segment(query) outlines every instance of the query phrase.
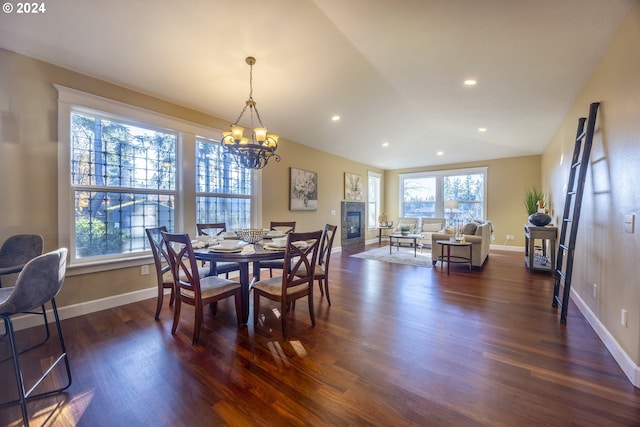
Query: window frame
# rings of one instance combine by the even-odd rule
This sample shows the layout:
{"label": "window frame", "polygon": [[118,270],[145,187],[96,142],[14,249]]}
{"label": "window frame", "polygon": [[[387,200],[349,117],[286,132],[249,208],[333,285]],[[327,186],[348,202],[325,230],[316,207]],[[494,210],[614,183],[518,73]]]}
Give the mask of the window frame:
{"label": "window frame", "polygon": [[436,189],[435,212],[434,214],[436,218],[446,218],[446,213],[444,207],[444,181],[446,177],[465,175],[475,175],[482,174],[484,179],[483,192],[482,209],[484,216],[483,220],[487,218],[487,175],[488,167],[480,167],[431,171],[427,171],[399,174],[399,208],[398,206],[399,217],[405,217],[404,206],[404,179],[431,178],[436,178]]}
{"label": "window frame", "polygon": [[375,200],[372,201],[368,190],[367,195],[367,208],[369,213],[370,213],[372,203],[374,206],[374,212],[373,217],[367,215],[368,220],[373,219],[373,223],[366,224],[369,229],[376,229],[378,226],[378,218],[382,211],[382,174],[372,171],[368,171],[368,184],[367,188],[369,191],[370,182],[373,178],[377,180],[377,184],[376,188],[377,194]]}
{"label": "window frame", "polygon": [[[128,254],[119,254],[115,256],[83,259],[76,258],[75,241],[74,191],[71,182],[71,111],[83,111],[126,124],[177,133],[176,149],[175,230],[186,230],[190,234],[196,233],[195,204],[196,197],[195,186],[195,142],[197,138],[219,141],[222,139],[222,131],[118,101],[87,93],[60,85],[54,84],[58,95],[58,246],[69,248],[69,274],[81,274],[148,264],[152,255],[150,250]],[[261,195],[260,171],[252,171],[252,192],[251,215],[253,225],[259,222],[261,215]]]}

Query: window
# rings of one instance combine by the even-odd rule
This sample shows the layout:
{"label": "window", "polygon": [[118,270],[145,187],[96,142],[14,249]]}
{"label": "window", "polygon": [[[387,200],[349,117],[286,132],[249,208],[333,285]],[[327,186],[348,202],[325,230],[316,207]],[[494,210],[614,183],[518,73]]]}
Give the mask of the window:
{"label": "window", "polygon": [[198,139],[196,143],[196,217],[197,223],[226,223],[227,229],[248,228],[251,224],[252,180],[251,170],[241,167],[230,157],[223,157],[223,148],[215,142]]}
{"label": "window", "polygon": [[80,109],[73,109],[71,113],[71,184],[74,201],[75,258],[97,257],[142,251],[146,248],[148,242],[143,228],[164,224],[172,231],[174,222],[176,161],[176,134],[128,124]]}
{"label": "window", "polygon": [[379,225],[377,220],[381,213],[381,175],[375,172],[369,171],[368,174],[368,196],[367,200],[368,206],[368,217],[367,224],[368,228],[375,228]]}
{"label": "window", "polygon": [[81,273],[105,270],[148,263],[150,251],[144,228],[165,225],[169,230],[196,234],[196,222],[226,222],[229,228],[247,227],[260,222],[258,172],[246,170],[221,154],[219,141],[223,133],[217,130],[61,86],[55,85],[58,92],[58,172],[58,227],[59,245],[69,248],[70,271]]}
{"label": "window", "polygon": [[[474,219],[484,219],[486,211],[486,168],[472,168],[474,169],[453,170],[404,174],[400,175],[400,192],[401,196],[400,217],[444,217],[446,213],[461,221],[468,221]],[[444,200],[454,200],[458,202],[458,208],[453,212],[445,212],[444,205]]]}

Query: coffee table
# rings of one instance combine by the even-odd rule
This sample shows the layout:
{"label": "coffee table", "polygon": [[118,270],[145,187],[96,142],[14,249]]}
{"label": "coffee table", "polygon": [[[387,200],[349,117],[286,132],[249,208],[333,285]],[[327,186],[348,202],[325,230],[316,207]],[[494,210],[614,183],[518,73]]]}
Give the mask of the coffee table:
{"label": "coffee table", "polygon": [[414,249],[414,257],[418,256],[417,255],[417,240],[422,238],[422,234],[408,234],[404,235],[397,233],[393,233],[388,236],[389,238],[390,256],[392,253],[393,239],[396,239],[397,252],[398,250],[399,252],[400,240],[412,240]]}
{"label": "coffee table", "polygon": [[[441,273],[443,269],[443,265],[446,260],[447,264],[447,275],[451,274],[450,273],[450,267],[451,263],[469,263],[469,269],[471,272],[472,266],[472,243],[463,241],[451,240],[437,240],[436,243],[442,246],[441,255],[437,257],[437,261],[441,261]],[[451,255],[451,247],[469,247],[469,256],[467,257],[456,255]],[[444,250],[445,246],[447,248],[446,255]]]}

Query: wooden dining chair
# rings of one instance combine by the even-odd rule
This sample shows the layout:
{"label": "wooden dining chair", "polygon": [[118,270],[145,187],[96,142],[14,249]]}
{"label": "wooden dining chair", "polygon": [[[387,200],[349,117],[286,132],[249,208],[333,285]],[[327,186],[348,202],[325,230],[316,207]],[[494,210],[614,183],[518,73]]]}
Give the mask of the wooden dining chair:
{"label": "wooden dining chair", "polygon": [[[270,231],[279,231],[287,235],[291,233],[295,232],[296,222],[294,221],[270,221]],[[262,268],[269,269],[269,276],[273,277],[273,269],[282,270],[283,268],[283,260],[279,259],[280,260],[270,260],[261,262],[260,266],[262,270]]]}
{"label": "wooden dining chair", "polygon": [[[331,305],[328,283],[329,267],[332,248],[333,243],[337,228],[337,225],[326,224],[324,228],[320,244],[318,259],[315,269],[314,280],[317,280],[321,295],[325,296],[329,305]],[[304,265],[300,269],[306,274],[304,270]]]}
{"label": "wooden dining chair", "polygon": [[[220,236],[222,233],[227,231],[225,223],[200,223],[196,224],[199,237],[200,236]],[[229,273],[235,271],[239,271],[240,267],[238,263],[234,262],[216,262],[215,269],[216,275],[225,274],[225,278],[229,279]]]}
{"label": "wooden dining chair", "polygon": [[196,223],[197,231],[199,236],[218,236],[227,231],[225,223]]}
{"label": "wooden dining chair", "polygon": [[198,271],[198,267],[189,235],[185,234],[162,232],[170,262],[174,280],[175,298],[174,319],[171,333],[175,334],[179,322],[182,302],[195,307],[194,329],[192,343],[194,345],[198,344],[200,331],[203,320],[203,307],[209,303],[212,314],[216,315],[217,301],[234,296],[237,322],[241,325],[241,285],[237,282],[215,276],[209,276],[202,278],[192,272]]}
{"label": "wooden dining chair", "polygon": [[283,339],[287,340],[287,315],[293,302],[300,298],[307,297],[312,325],[315,326],[315,317],[313,305],[313,291],[314,273],[319,251],[319,246],[323,232],[319,230],[313,232],[289,233],[285,250],[284,265],[290,267],[283,270],[282,277],[273,277],[255,282],[252,287],[253,293],[254,328],[258,327],[260,311],[260,296],[275,301],[280,302],[280,311]]}
{"label": "wooden dining chair", "polygon": [[171,289],[169,306],[173,306],[175,298],[174,283],[169,257],[163,237],[161,233],[168,231],[165,226],[151,228],[145,229],[151,248],[153,255],[156,274],[158,291],[157,304],[155,315],[155,320],[159,320],[159,315],[163,304],[164,290]]}

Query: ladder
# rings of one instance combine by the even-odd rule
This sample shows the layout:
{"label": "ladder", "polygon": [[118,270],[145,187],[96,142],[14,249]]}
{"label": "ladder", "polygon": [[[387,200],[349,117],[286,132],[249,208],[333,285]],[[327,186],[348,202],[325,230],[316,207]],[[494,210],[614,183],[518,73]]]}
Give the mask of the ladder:
{"label": "ladder", "polygon": [[[552,303],[553,307],[561,307],[560,323],[566,324],[573,266],[575,245],[580,215],[584,185],[594,133],[597,111],[600,103],[595,102],[590,105],[588,121],[585,117],[579,118],[574,151],[571,163],[569,181],[568,181],[558,249],[557,253],[556,264],[554,292]],[[563,288],[562,301],[559,296],[561,286]]]}

